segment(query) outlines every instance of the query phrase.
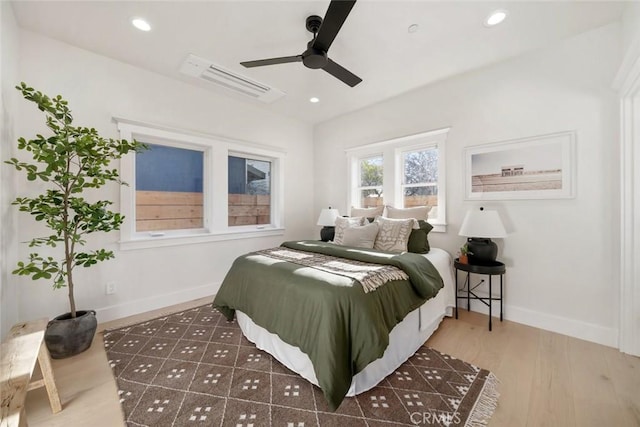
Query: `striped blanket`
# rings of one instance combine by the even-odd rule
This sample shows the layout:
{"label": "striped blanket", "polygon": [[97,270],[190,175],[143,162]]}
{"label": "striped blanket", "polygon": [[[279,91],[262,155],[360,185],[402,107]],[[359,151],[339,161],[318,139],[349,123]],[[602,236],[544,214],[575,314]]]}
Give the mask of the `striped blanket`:
{"label": "striped blanket", "polygon": [[396,266],[370,263],[328,255],[280,247],[277,247],[255,252],[256,253],[273,259],[285,261],[331,273],[348,277],[358,281],[362,286],[365,293],[373,291],[379,287],[390,281],[397,280],[406,280],[410,277],[402,270]]}

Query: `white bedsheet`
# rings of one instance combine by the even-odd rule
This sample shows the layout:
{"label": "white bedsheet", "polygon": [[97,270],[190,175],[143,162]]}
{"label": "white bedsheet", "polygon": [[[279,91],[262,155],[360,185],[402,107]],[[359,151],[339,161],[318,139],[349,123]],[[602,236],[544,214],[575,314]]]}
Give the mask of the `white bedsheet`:
{"label": "white bedsheet", "polygon": [[[366,391],[374,387],[383,379],[390,374],[416,352],[432,334],[437,328],[445,315],[452,316],[452,310],[455,305],[454,296],[454,281],[451,256],[444,250],[437,248],[431,248],[430,253],[423,255],[431,261],[442,277],[444,282],[444,288],[434,297],[417,309],[411,312],[391,331],[389,345],[382,357],[374,361],[354,377],[347,396],[352,396]],[[236,311],[237,321],[245,336],[260,349],[266,351],[287,367],[312,383],[318,385],[312,362],[299,348],[283,342],[278,336],[255,324],[247,315],[240,311]]]}

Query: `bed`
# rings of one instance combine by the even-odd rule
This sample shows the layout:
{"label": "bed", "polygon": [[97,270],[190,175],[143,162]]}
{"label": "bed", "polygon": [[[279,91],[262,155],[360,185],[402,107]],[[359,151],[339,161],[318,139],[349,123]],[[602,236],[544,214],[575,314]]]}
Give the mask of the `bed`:
{"label": "bed", "polygon": [[352,277],[275,258],[262,252],[251,253],[238,258],[230,270],[214,300],[214,304],[229,320],[235,316],[245,336],[290,369],[321,388],[330,407],[336,409],[344,397],[361,393],[372,388],[410,357],[437,328],[443,317],[450,314],[453,304],[453,280],[450,254],[434,247],[428,254],[397,254],[365,249],[345,247],[314,241],[283,242],[283,251],[290,254],[297,251],[397,267],[408,273],[406,279],[396,278],[368,292]]}

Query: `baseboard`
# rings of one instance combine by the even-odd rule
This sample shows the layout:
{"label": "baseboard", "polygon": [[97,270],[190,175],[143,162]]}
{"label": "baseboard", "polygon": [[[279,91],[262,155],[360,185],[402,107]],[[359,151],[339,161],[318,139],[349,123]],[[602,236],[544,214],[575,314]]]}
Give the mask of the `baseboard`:
{"label": "baseboard", "polygon": [[[618,348],[618,330],[614,328],[608,328],[598,325],[560,316],[511,305],[504,305],[504,319],[549,331],[600,344],[611,347]],[[488,308],[476,301],[471,301],[471,310],[480,313],[488,314]],[[492,315],[499,318],[499,305],[494,302]],[[466,308],[466,303],[463,303],[461,307]]]}
{"label": "baseboard", "polygon": [[208,296],[214,295],[220,287],[220,283],[213,283],[192,288],[184,289],[174,292],[131,301],[123,303],[96,309],[98,319],[101,323],[154,310]]}
{"label": "baseboard", "polygon": [[559,316],[514,306],[505,306],[505,318],[511,321],[566,335],[611,347],[618,348],[618,330],[614,328],[609,328],[599,325]]}

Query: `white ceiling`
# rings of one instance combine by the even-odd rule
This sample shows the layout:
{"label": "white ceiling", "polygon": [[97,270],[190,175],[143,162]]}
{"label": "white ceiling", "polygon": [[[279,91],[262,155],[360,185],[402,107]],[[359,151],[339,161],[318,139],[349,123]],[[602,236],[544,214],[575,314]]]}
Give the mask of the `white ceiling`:
{"label": "white ceiling", "polygon": [[[357,2],[329,51],[329,57],[364,80],[353,89],[323,71],[306,69],[300,62],[248,69],[239,65],[241,61],[301,54],[312,36],[305,28],[305,18],[313,13],[324,17],[329,1],[175,1],[13,1],[13,8],[19,25],[24,28],[115,59],[220,93],[227,91],[183,75],[177,70],[190,52],[229,69],[284,91],[287,96],[272,104],[246,99],[249,103],[312,123],[318,123],[448,77],[503,60],[620,19],[625,2],[529,1],[508,2],[463,1],[384,1],[362,0]],[[495,28],[486,28],[482,22],[490,12],[499,8],[508,9],[509,15],[505,22]],[[132,27],[129,21],[134,17],[145,17],[152,26],[152,31],[144,33]],[[410,24],[419,24],[418,32],[408,33]],[[308,101],[315,95],[322,100],[314,105]]]}

